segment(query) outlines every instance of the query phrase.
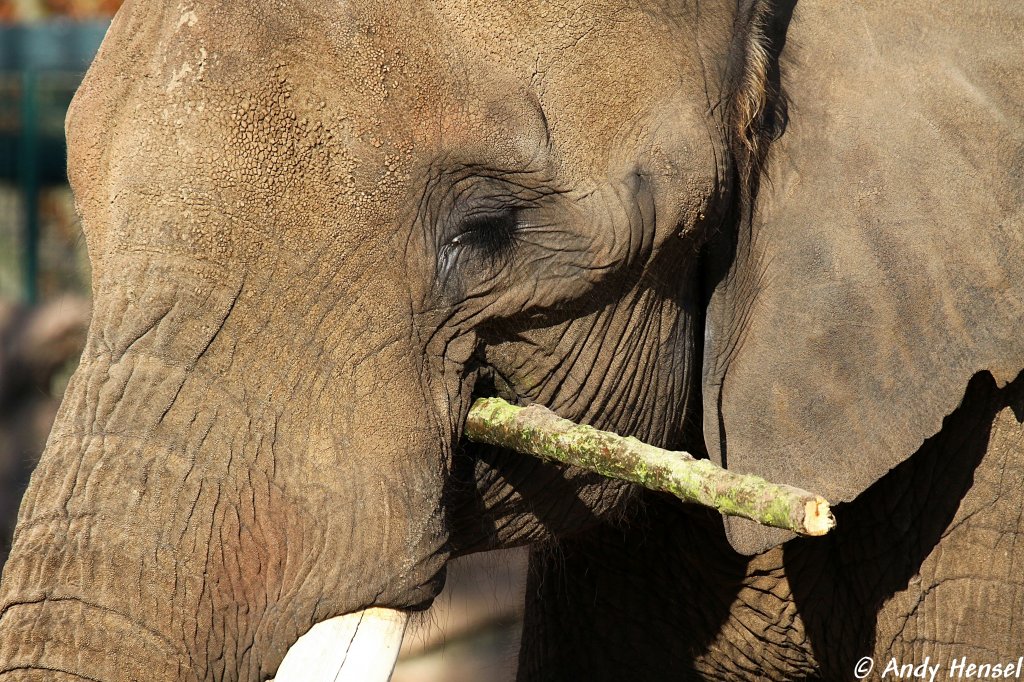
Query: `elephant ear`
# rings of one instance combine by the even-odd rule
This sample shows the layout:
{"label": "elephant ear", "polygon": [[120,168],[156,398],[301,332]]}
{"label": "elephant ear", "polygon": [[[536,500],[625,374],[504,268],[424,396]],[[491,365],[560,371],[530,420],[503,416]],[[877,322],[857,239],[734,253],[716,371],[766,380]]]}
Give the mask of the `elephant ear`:
{"label": "elephant ear", "polygon": [[[1024,31],[1024,3],[988,0],[966,12],[959,4],[928,1],[839,3],[828,0],[802,0],[772,43],[782,52],[777,68],[789,102],[787,131],[772,146],[756,193],[713,286],[708,309],[704,372],[705,436],[711,456],[726,467],[821,493],[834,503],[851,501],[940,430],[943,418],[959,406],[971,376],[988,370],[1001,386],[1024,370],[1024,63],[1020,41]],[[729,518],[726,529],[736,550],[757,553],[789,537]]]}

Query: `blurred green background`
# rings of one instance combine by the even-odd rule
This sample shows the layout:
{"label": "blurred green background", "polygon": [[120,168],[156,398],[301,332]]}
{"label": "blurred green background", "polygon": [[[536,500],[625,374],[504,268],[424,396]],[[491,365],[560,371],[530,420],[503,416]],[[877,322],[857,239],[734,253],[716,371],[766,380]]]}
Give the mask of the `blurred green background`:
{"label": "blurred green background", "polygon": [[66,184],[63,122],[66,109],[106,30],[107,21],[51,20],[0,24],[0,295],[32,303],[70,291],[86,293],[88,285],[88,267],[70,192]]}

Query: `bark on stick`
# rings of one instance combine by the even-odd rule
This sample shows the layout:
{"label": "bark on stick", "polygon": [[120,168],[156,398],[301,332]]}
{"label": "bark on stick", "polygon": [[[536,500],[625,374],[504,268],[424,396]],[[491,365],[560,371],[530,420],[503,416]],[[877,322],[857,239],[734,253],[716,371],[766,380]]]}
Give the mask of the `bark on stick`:
{"label": "bark on stick", "polygon": [[828,502],[818,495],[790,486],[772,483],[756,476],[730,472],[706,460],[697,460],[687,453],[660,449],[630,437],[624,437],[563,419],[542,406],[516,407],[499,398],[481,398],[474,403],[467,419],[465,435],[471,440],[507,448],[546,459],[573,465],[609,477],[632,482],[649,489],[670,493],[682,500],[714,508],[723,514],[744,517],[768,526],[786,529],[802,535],[817,536],[826,534],[835,524]]}

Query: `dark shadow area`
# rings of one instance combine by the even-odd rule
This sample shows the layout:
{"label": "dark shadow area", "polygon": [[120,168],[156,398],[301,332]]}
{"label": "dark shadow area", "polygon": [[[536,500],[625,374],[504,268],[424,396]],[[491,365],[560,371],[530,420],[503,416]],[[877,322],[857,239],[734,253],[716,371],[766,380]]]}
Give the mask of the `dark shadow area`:
{"label": "dark shadow area", "polygon": [[703,680],[693,666],[694,655],[707,648],[726,619],[745,575],[746,562],[729,547],[716,514],[671,502],[655,494],[648,494],[642,508],[625,528],[608,525],[548,547],[533,549],[528,580],[524,639],[532,644],[520,653],[520,679],[535,681],[582,679],[597,681],[644,680]]}
{"label": "dark shadow area", "polygon": [[825,680],[851,680],[857,659],[872,654],[879,610],[894,594],[905,589],[950,528],[962,501],[973,486],[975,472],[987,452],[994,416],[1009,405],[1019,411],[1024,392],[1024,380],[1019,379],[1000,391],[988,371],[973,376],[959,408],[945,419],[940,433],[928,439],[916,453],[897,466],[852,502],[835,507],[837,530],[823,540],[797,539],[784,545],[784,563],[796,604],[806,627],[814,653]]}

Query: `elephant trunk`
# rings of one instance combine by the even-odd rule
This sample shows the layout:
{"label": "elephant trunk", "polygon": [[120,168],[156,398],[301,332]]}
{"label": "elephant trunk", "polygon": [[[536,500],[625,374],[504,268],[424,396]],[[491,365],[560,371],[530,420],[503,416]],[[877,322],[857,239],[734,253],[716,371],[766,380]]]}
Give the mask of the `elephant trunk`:
{"label": "elephant trunk", "polygon": [[[118,596],[108,592],[108,600],[96,594],[94,585],[88,598],[63,592],[47,597],[42,591],[29,589],[20,597],[9,596],[0,607],[0,650],[13,653],[0,663],[0,682],[51,682],[55,679],[119,681],[124,680],[190,680],[198,678],[187,651],[168,636],[136,618]],[[289,649],[277,673],[275,682],[387,682],[393,670],[409,619],[408,612],[390,609],[372,608],[318,623]],[[224,679],[225,669],[215,679]],[[234,679],[235,670],[226,676]]]}
{"label": "elephant trunk", "polygon": [[[316,542],[269,469],[252,461],[264,455],[257,436],[251,452],[243,452],[237,421],[225,419],[226,406],[208,393],[201,396],[182,386],[180,370],[164,359],[129,353],[114,358],[87,350],[83,363],[71,382],[51,436],[24,497],[13,544],[0,589],[0,680],[82,679],[124,682],[131,680],[257,680],[271,677],[289,645],[315,622],[336,614],[316,614],[318,587],[311,564],[300,560],[294,544],[307,549]],[[157,425],[183,418],[166,407],[171,402],[182,407],[193,404],[187,430],[179,424],[165,433]]]}
{"label": "elephant trunk", "polygon": [[164,635],[137,621],[117,598],[103,599],[92,593],[88,598],[70,595],[65,590],[48,597],[43,591],[27,590],[20,596],[7,593],[0,609],[0,651],[6,652],[0,667],[0,682],[53,682],[57,680],[186,680],[187,656]]}
{"label": "elephant trunk", "polygon": [[[248,612],[230,592],[246,588],[232,584],[218,546],[223,530],[216,527],[213,497],[224,495],[208,485],[196,494],[181,476],[176,491],[170,485],[159,485],[163,493],[178,497],[167,505],[176,511],[161,524],[155,511],[162,503],[149,482],[166,480],[170,473],[162,464],[173,457],[161,446],[139,447],[140,438],[118,435],[70,436],[66,419],[55,431],[28,488],[0,591],[0,681],[86,679],[107,682],[137,680],[258,679],[255,674],[224,675],[224,670],[247,665],[238,656],[250,647],[259,612]],[[227,619],[238,629],[237,641],[222,641],[218,635]],[[194,543],[197,548],[187,556],[181,549]]]}

